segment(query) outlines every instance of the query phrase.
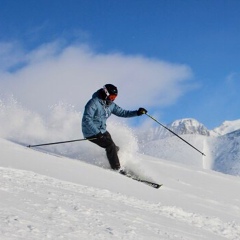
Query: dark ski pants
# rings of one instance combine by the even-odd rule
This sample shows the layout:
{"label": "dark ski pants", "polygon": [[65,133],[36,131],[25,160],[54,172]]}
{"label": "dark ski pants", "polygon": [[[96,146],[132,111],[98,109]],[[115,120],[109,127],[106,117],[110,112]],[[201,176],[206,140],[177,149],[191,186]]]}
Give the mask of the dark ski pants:
{"label": "dark ski pants", "polygon": [[[91,140],[90,141],[94,143],[103,148],[105,148],[107,157],[109,162],[112,169],[116,170],[120,169],[120,164],[117,152],[118,152],[119,148],[120,147],[116,146],[111,137],[110,133],[108,131],[104,133],[103,132],[103,136],[104,137]],[[94,136],[90,137],[88,138],[91,138],[96,137]]]}

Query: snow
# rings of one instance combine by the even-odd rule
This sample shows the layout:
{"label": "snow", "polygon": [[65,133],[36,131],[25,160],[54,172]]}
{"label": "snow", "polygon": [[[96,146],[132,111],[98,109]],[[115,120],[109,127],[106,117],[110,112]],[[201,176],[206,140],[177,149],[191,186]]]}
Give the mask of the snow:
{"label": "snow", "polygon": [[99,167],[82,161],[53,155],[41,152],[1,139],[0,144],[1,153],[0,168],[0,191],[1,195],[0,208],[0,235],[2,240],[11,239],[130,239],[218,239],[240,239],[240,194],[238,190],[240,186],[240,178],[194,167],[187,166],[136,153],[138,163],[150,178],[165,185],[158,190],[127,178],[108,169]]}
{"label": "snow", "polygon": [[[209,130],[196,120],[192,119],[184,119],[180,120],[177,120],[168,126],[171,129],[183,139],[198,149],[206,155],[204,157],[200,154],[195,149],[190,147],[186,148],[186,143],[168,131],[158,127],[157,129],[143,132],[139,135],[140,143],[139,147],[141,152],[149,155],[155,157],[175,162],[184,163],[184,164],[199,167],[205,169],[209,169],[236,176],[240,176],[240,129],[239,120],[231,121],[226,121],[218,128],[224,130],[217,133],[213,130]],[[225,125],[225,129],[221,127]]]}
{"label": "snow", "polygon": [[178,134],[188,134],[192,133],[196,134],[197,133],[203,135],[209,135],[209,132],[207,128],[202,124],[197,121],[198,120],[187,118],[189,119],[185,119],[177,120],[170,124],[171,128],[174,132],[178,132]]}
{"label": "snow", "polygon": [[229,121],[224,121],[222,125],[212,130],[212,134],[215,135],[224,135],[226,134],[237,130],[240,129],[240,120],[238,119],[239,120]]}
{"label": "snow", "polygon": [[[110,121],[108,127],[120,149],[119,155],[123,166],[145,179],[164,184],[159,190],[128,178],[111,170],[107,161],[104,150],[87,141],[36,148],[27,148],[26,145],[44,142],[67,140],[79,138],[78,131],[80,114],[72,110],[59,106],[54,107],[52,114],[45,119],[14,104],[7,106],[3,104],[0,110],[1,135],[0,142],[0,240],[7,240],[78,239],[103,240],[107,239],[166,240],[218,240],[225,239],[240,240],[240,183],[238,163],[239,150],[239,131],[218,137],[189,134],[182,137],[205,153],[206,158],[175,136],[143,143],[138,141],[132,129],[125,124],[117,121]],[[229,174],[223,174],[227,169]],[[234,167],[234,172],[229,170]],[[224,157],[219,158],[219,154]]]}

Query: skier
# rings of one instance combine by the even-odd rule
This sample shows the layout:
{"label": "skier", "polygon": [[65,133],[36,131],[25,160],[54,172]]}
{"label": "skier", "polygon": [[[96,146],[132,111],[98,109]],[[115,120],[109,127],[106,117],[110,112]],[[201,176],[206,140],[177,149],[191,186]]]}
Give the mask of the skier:
{"label": "skier", "polygon": [[[82,120],[82,131],[85,138],[103,148],[105,148],[107,157],[111,167],[113,170],[117,170],[123,174],[125,173],[120,164],[117,152],[118,152],[119,148],[113,141],[110,134],[106,129],[106,120],[112,113],[117,116],[122,117],[132,117],[139,116],[148,112],[143,108],[139,108],[138,110],[134,111],[125,110],[118,106],[114,101],[117,97],[118,93],[117,87],[111,84],[106,84],[105,86],[93,94],[91,99],[86,104]],[[95,137],[97,139],[91,139]]]}

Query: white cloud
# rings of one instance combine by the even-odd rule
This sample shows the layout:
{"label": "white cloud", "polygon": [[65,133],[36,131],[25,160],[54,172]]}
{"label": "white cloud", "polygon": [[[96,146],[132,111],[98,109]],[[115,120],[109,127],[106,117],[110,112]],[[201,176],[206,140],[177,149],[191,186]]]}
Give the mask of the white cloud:
{"label": "white cloud", "polygon": [[[82,111],[87,100],[91,97],[92,93],[100,88],[107,83],[115,84],[119,90],[119,95],[116,101],[122,107],[128,109],[135,109],[141,106],[149,107],[160,106],[174,103],[180,96],[186,92],[192,83],[188,81],[192,78],[191,69],[185,65],[168,63],[157,59],[151,59],[141,56],[136,56],[126,55],[119,53],[112,53],[104,54],[95,52],[85,45],[75,45],[62,47],[60,43],[54,42],[42,46],[30,52],[23,53],[21,49],[18,50],[17,58],[13,58],[15,54],[12,50],[6,51],[1,56],[9,61],[0,74],[0,92],[12,94],[25,106],[36,111],[44,111],[50,106],[61,101],[74,105],[80,111]],[[14,66],[21,62],[25,62],[25,66],[14,72],[9,72],[9,66]],[[17,49],[12,45],[10,49]],[[3,49],[1,43],[0,50]]]}

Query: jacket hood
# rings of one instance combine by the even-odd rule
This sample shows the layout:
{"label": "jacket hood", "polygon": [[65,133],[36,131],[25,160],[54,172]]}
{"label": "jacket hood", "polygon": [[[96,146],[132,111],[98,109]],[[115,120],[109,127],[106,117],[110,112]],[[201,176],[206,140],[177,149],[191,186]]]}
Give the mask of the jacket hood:
{"label": "jacket hood", "polygon": [[105,100],[104,97],[104,93],[103,89],[101,89],[97,90],[94,94],[93,92],[92,98],[98,98],[101,103],[108,106],[112,104],[114,102],[110,100]]}
{"label": "jacket hood", "polygon": [[92,98],[96,98],[96,97],[100,99],[100,88],[99,90],[94,93],[93,92]]}

